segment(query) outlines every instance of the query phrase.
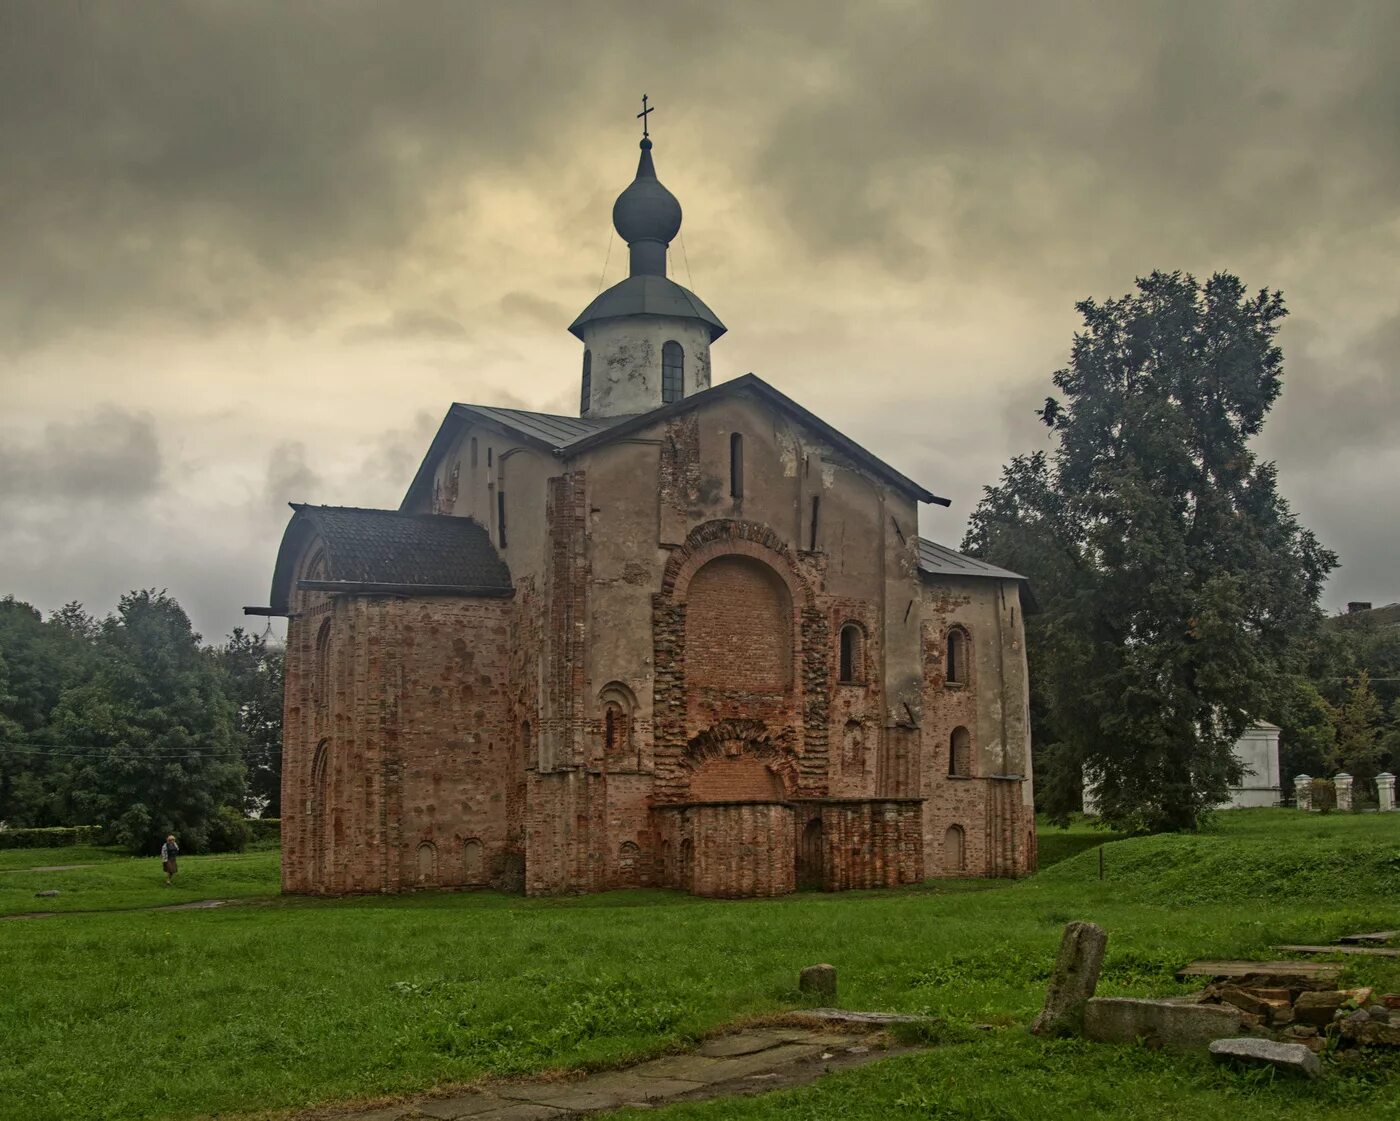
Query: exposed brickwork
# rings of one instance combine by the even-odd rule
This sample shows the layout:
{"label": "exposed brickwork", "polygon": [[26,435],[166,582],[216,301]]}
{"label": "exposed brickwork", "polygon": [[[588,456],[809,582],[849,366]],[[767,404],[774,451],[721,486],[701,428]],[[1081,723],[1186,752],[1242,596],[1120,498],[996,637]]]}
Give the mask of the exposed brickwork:
{"label": "exposed brickwork", "polygon": [[[698,411],[666,421],[608,461],[581,459],[524,467],[512,489],[512,599],[299,593],[288,631],[283,886],[294,891],[391,891],[490,884],[537,894],[665,884],[715,896],[775,895],[805,884],[833,891],[915,882],[927,875],[1019,875],[1035,867],[1034,821],[1028,805],[1024,661],[1014,587],[920,577],[905,533],[914,523],[913,506],[865,477],[838,502],[830,489],[857,469],[791,430],[766,436],[778,455],[761,478],[746,476],[742,503],[726,486],[730,434],[744,429],[746,473],[763,464],[763,429],[733,415],[709,422]],[[965,636],[966,672],[946,681],[946,639],[954,626]],[[860,629],[851,679],[840,675],[840,633],[848,624]],[[464,468],[457,512],[474,518],[482,480]],[[967,728],[966,776],[949,774],[950,736]],[[812,498],[821,496],[823,522],[816,549],[807,549]],[[764,487],[791,487],[792,502],[767,505]],[[312,540],[302,578],[325,573]],[[438,503],[445,506],[457,468],[444,466]],[[499,432],[491,434],[498,462],[509,452]]]}

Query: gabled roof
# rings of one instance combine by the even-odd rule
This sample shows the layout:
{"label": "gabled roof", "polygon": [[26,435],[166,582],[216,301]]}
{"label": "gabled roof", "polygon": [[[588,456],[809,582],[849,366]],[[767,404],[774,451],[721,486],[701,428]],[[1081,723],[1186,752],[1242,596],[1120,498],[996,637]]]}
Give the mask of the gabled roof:
{"label": "gabled roof", "polygon": [[755,396],[797,420],[877,476],[919,501],[948,506],[951,502],[928,491],[751,372],[676,402],[637,415],[613,417],[569,417],[476,405],[454,404],[448,413],[405,496],[401,508],[408,508],[429,487],[434,465],[466,423],[475,418],[491,423],[538,447],[566,457],[634,433],[658,422],[727,398],[747,394]]}
{"label": "gabled roof", "polygon": [[288,613],[294,578],[306,545],[315,537],[323,543],[326,571],[316,584],[326,590],[398,590],[428,594],[503,596],[513,594],[510,573],[483,527],[470,518],[372,509],[291,504],[294,514],[284,534],[274,572],[270,603],[272,614]]}
{"label": "gabled roof", "polygon": [[918,566],[921,573],[933,576],[949,576],[1017,581],[1020,585],[1020,598],[1026,614],[1038,613],[1039,607],[1028,579],[1021,575],[977,558],[962,554],[930,540],[917,537]]}

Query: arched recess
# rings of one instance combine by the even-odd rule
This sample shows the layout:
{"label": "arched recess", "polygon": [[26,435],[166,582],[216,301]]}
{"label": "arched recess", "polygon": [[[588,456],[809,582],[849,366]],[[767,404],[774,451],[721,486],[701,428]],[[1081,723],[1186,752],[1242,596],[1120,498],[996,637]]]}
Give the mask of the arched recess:
{"label": "arched recess", "polygon": [[486,882],[484,847],[481,841],[475,838],[470,838],[464,841],[462,859],[463,882],[468,885],[476,885]]}
{"label": "arched recess", "polygon": [[727,801],[760,802],[783,801],[792,796],[798,785],[797,763],[793,753],[784,746],[773,742],[762,722],[750,720],[730,720],[719,722],[695,737],[687,744],[680,761],[687,778],[688,799],[694,801]]}
{"label": "arched recess", "polygon": [[954,626],[949,628],[946,638],[945,660],[945,683],[949,685],[968,685],[971,679],[971,659],[972,651],[971,636],[963,626]]}
{"label": "arched recess", "polygon": [[438,883],[437,849],[434,843],[424,840],[417,847],[417,883],[422,886],[432,886]]}
{"label": "arched recess", "polygon": [[635,719],[637,708],[636,696],[628,686],[621,682],[612,681],[599,690],[598,699],[601,710],[600,726],[602,747],[604,758],[628,766],[639,765],[639,756],[635,730]]}
{"label": "arched recess", "polygon": [[949,775],[955,777],[972,777],[972,749],[970,731],[964,726],[955,727],[950,735],[949,756]]}
{"label": "arched recess", "polygon": [[325,886],[327,876],[328,836],[330,805],[331,747],[329,739],[322,739],[317,745],[313,754],[308,795],[308,817],[310,828],[311,877],[315,886]]}
{"label": "arched recess", "polygon": [[866,766],[866,737],[864,725],[860,721],[852,719],[846,722],[843,729],[841,764],[842,770],[849,774],[862,774]]}
{"label": "arched recess", "polygon": [[618,856],[618,877],[620,885],[629,887],[640,886],[641,878],[640,874],[641,858],[640,847],[633,841],[624,841],[619,845]]}
{"label": "arched recess", "polygon": [[328,616],[322,622],[317,632],[314,651],[312,687],[313,707],[320,725],[324,727],[328,721],[331,693],[331,649],[332,621]]}
{"label": "arched recess", "polygon": [[769,564],[744,554],[725,554],[712,559],[698,570],[688,585],[685,626],[685,663],[687,684],[748,694],[784,694],[794,691],[795,620],[789,586]]}
{"label": "arched recess", "polygon": [[943,867],[945,872],[952,874],[962,873],[966,870],[965,836],[964,829],[959,825],[955,824],[949,826],[945,832],[943,847]]}

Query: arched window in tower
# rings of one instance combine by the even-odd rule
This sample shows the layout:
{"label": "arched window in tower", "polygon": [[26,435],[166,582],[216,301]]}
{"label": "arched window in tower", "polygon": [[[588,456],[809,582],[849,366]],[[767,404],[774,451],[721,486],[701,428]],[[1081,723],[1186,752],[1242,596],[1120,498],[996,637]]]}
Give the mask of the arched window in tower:
{"label": "arched window in tower", "polygon": [[684,397],[684,350],[677,341],[669,341],[664,344],[662,351],[662,404],[675,403]]}
{"label": "arched window in tower", "polygon": [[953,777],[971,777],[971,748],[970,733],[966,727],[960,726],[953,730],[950,739],[949,764],[949,775]]}
{"label": "arched window in tower", "polygon": [[584,416],[589,414],[591,406],[591,350],[585,349],[583,357],[580,413]]}
{"label": "arched window in tower", "polygon": [[318,631],[316,640],[314,674],[312,685],[314,706],[319,713],[323,714],[328,710],[331,696],[330,668],[331,660],[331,621],[328,617],[322,623]]}
{"label": "arched window in tower", "polygon": [[966,684],[969,679],[969,662],[970,644],[967,633],[960,627],[954,627],[949,630],[947,640],[945,684]]}
{"label": "arched window in tower", "polygon": [[859,684],[863,678],[863,634],[859,625],[851,622],[841,628],[839,639],[839,682],[843,684]]}
{"label": "arched window in tower", "polygon": [[744,471],[743,450],[743,436],[738,433],[732,433],[730,441],[730,494],[732,498],[738,499],[743,497],[743,475]]}

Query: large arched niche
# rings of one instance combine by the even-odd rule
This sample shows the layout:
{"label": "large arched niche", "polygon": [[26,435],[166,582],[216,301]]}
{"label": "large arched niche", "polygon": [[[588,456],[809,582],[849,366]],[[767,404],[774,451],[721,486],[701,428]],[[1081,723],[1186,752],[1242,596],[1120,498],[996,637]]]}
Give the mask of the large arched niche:
{"label": "large arched niche", "polygon": [[705,562],[692,576],[685,591],[685,660],[687,685],[750,694],[789,694],[794,688],[795,619],[791,591],[779,572],[761,559],[740,553],[725,553]]}

